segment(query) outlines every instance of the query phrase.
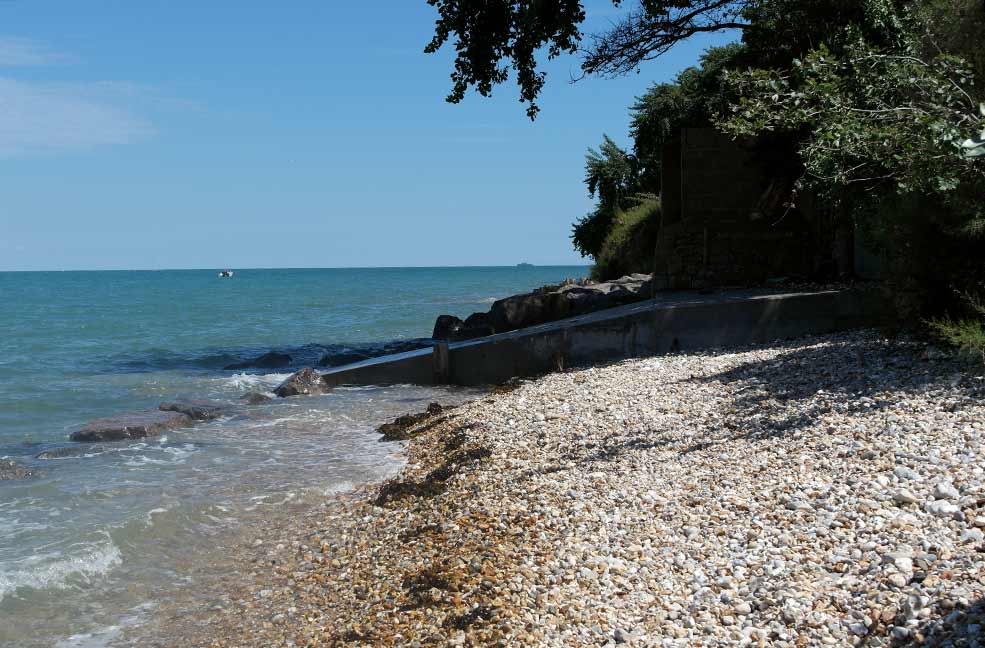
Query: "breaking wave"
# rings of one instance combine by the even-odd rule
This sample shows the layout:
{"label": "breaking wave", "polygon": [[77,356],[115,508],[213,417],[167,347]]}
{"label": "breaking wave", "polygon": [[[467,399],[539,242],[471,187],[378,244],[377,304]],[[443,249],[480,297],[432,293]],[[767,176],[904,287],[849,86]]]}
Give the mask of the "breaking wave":
{"label": "breaking wave", "polygon": [[35,564],[5,572],[0,572],[0,600],[22,588],[43,589],[65,589],[69,587],[73,578],[85,583],[91,582],[92,578],[106,573],[122,562],[122,557],[119,549],[108,536],[106,542],[95,545],[86,546],[76,555],[52,559],[45,562],[45,557],[34,557],[23,562]]}

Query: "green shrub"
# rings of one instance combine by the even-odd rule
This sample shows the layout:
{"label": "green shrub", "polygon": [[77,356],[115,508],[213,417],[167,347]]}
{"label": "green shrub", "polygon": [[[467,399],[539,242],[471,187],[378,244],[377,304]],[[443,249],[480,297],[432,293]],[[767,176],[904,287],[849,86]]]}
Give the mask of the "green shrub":
{"label": "green shrub", "polygon": [[955,348],[964,355],[979,358],[985,363],[985,301],[976,294],[969,292],[963,292],[959,295],[969,315],[956,320],[950,317],[932,319],[928,323],[933,333],[945,343]]}
{"label": "green shrub", "polygon": [[660,199],[651,195],[640,196],[638,204],[626,210],[618,210],[613,219],[612,226],[597,257],[591,273],[593,279],[600,281],[618,278],[631,273],[648,273],[652,271],[656,239],[660,221]]}
{"label": "green shrub", "polygon": [[979,358],[985,363],[985,326],[979,321],[970,319],[956,320],[947,318],[931,320],[929,324],[932,330],[943,342],[955,348],[964,355]]}

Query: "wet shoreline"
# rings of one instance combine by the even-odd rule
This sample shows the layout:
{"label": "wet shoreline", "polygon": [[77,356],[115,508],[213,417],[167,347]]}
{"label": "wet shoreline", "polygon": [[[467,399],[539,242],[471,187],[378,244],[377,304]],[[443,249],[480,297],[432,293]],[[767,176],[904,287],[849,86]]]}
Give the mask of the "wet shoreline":
{"label": "wet shoreline", "polygon": [[464,405],[408,443],[408,463],[395,479],[333,500],[243,549],[243,560],[257,565],[255,586],[240,590],[238,607],[190,616],[184,646],[356,646],[455,645],[478,646],[919,645],[968,640],[985,620],[980,551],[985,523],[985,476],[981,469],[985,420],[985,380],[950,357],[925,358],[920,345],[863,331],[724,351],[671,355],[558,373]]}

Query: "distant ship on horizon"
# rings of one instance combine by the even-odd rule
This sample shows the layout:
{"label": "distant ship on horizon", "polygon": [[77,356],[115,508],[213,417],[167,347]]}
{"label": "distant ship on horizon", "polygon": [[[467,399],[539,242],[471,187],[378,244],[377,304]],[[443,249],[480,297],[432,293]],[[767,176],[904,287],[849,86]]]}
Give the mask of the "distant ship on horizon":
{"label": "distant ship on horizon", "polygon": [[521,268],[529,268],[534,267],[534,265],[530,263],[524,262],[520,262],[522,263],[518,263],[516,267]]}

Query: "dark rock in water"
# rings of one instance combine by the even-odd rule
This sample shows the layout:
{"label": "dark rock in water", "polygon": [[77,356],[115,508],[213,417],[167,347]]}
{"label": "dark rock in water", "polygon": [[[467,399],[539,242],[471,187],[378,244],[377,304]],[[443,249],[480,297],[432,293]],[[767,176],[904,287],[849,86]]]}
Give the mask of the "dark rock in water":
{"label": "dark rock in water", "polygon": [[476,312],[468,316],[463,323],[465,327],[469,328],[492,327],[493,325],[490,314],[486,312]]}
{"label": "dark rock in water", "polygon": [[94,446],[90,445],[84,446],[79,446],[66,446],[49,449],[37,454],[35,458],[42,460],[49,460],[81,457],[90,454],[98,454],[106,449],[101,446]]}
{"label": "dark rock in water", "polygon": [[280,397],[287,397],[299,395],[312,395],[324,393],[327,389],[326,385],[322,380],[320,374],[312,368],[303,368],[293,374],[282,382],[273,392]]}
{"label": "dark rock in water", "polygon": [[555,321],[569,317],[648,299],[652,296],[652,280],[649,274],[633,274],[606,282],[594,284],[569,280],[557,284],[540,288],[528,293],[508,297],[495,301],[488,313],[473,313],[464,322],[458,318],[450,315],[441,315],[436,319],[432,339],[454,341],[467,340],[510,331]]}
{"label": "dark rock in water", "polygon": [[571,315],[579,315],[607,308],[613,305],[607,292],[592,289],[591,287],[574,287],[565,291],[564,294],[569,304],[569,308]]}
{"label": "dark rock in water", "polygon": [[204,421],[216,419],[226,414],[226,408],[221,404],[210,401],[183,399],[159,404],[159,410],[169,412],[176,412],[184,414],[197,421]]}
{"label": "dark rock in water", "polygon": [[362,361],[374,357],[368,353],[357,351],[347,351],[334,354],[327,354],[322,357],[319,362],[319,366],[340,366]]}
{"label": "dark rock in water", "polygon": [[495,329],[492,323],[491,316],[487,313],[473,313],[464,321],[462,325],[451,333],[448,339],[451,341],[459,341],[473,339],[488,336],[495,333]]}
{"label": "dark rock in water", "polygon": [[602,283],[586,285],[570,285],[562,287],[559,292],[568,300],[570,315],[576,315],[583,314],[621,305],[649,299],[652,291],[652,283],[649,275],[636,274],[626,276],[616,280]]}
{"label": "dark rock in water", "polygon": [[437,319],[433,328],[432,339],[439,340],[448,340],[454,332],[461,328],[465,324],[460,318],[450,315],[440,315]]}
{"label": "dark rock in water", "polygon": [[243,395],[240,399],[250,405],[257,405],[272,400],[271,396],[257,392],[250,392]]}
{"label": "dark rock in water", "polygon": [[115,441],[156,436],[173,429],[192,426],[194,420],[184,413],[149,410],[122,414],[117,416],[94,420],[70,435],[70,440],[82,442]]}
{"label": "dark rock in water", "polygon": [[11,459],[0,459],[0,481],[23,479],[35,475],[35,472],[22,464]]}
{"label": "dark rock in water", "polygon": [[536,325],[565,318],[570,314],[568,302],[563,293],[529,293],[505,298],[493,303],[489,315],[492,324],[496,332],[503,332]]}
{"label": "dark rock in water", "polygon": [[412,428],[442,413],[446,408],[437,403],[431,403],[424,412],[399,416],[393,422],[383,424],[377,428],[377,432],[383,435],[380,441],[393,441],[409,439],[423,431],[423,429],[419,430],[411,431]]}
{"label": "dark rock in water", "polygon": [[231,364],[224,367],[224,370],[232,370],[258,368],[270,369],[271,368],[281,368],[289,366],[293,360],[290,355],[276,352],[269,352],[251,360],[240,363]]}

